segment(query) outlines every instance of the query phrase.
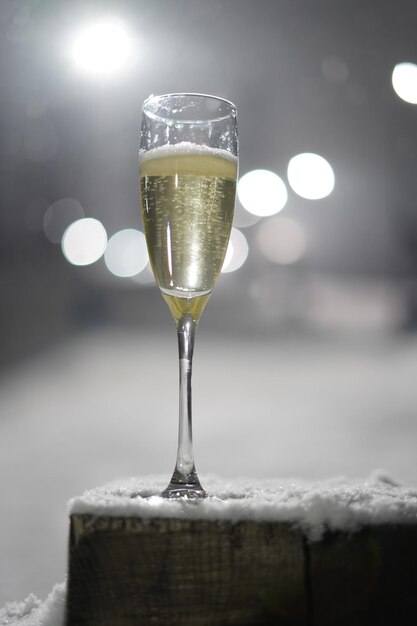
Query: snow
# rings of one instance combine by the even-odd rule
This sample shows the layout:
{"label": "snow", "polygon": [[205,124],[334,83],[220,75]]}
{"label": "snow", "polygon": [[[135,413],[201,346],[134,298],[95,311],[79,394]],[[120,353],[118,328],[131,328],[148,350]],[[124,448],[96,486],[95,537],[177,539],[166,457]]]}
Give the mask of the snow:
{"label": "snow", "polygon": [[[191,501],[165,500],[158,495],[166,485],[167,479],[158,475],[117,480],[100,487],[86,491],[83,495],[72,499],[69,503],[69,513],[116,517],[120,515],[144,518],[175,518],[191,520],[221,520],[233,523],[246,520],[259,521],[289,522],[303,531],[310,541],[319,541],[327,530],[353,533],[365,525],[417,523],[417,489],[402,486],[385,472],[377,470],[364,480],[338,478],[312,482],[284,479],[239,479],[228,481],[215,477],[207,477],[203,484],[211,496],[198,502]],[[64,626],[66,583],[56,585],[44,603],[31,593],[23,602],[8,603],[0,612],[0,626]]]}
{"label": "snow", "polygon": [[31,594],[22,602],[10,602],[0,609],[0,626],[10,626],[15,624],[19,626],[62,626],[64,622],[65,603],[66,593],[66,584],[62,583],[54,586],[47,599],[42,603],[35,595]]}
{"label": "snow", "polygon": [[120,515],[144,518],[169,517],[184,519],[222,520],[234,523],[247,520],[260,521],[288,522],[301,529],[311,542],[320,540],[326,530],[353,532],[365,524],[396,524],[417,522],[417,490],[401,486],[384,472],[375,470],[366,480],[361,481],[344,478],[338,478],[317,482],[283,479],[268,480],[241,479],[228,482],[219,478],[208,477],[202,483],[212,497],[198,501],[165,500],[158,495],[166,485],[166,477],[152,476],[115,481],[104,486],[87,491],[81,496],[71,500],[69,504],[69,514],[85,514],[116,517]]}

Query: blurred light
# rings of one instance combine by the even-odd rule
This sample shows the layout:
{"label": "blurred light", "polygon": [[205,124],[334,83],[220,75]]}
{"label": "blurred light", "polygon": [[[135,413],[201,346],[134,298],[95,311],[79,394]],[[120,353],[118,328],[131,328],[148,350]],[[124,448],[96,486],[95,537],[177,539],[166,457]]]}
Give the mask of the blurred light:
{"label": "blurred light", "polygon": [[233,245],[230,237],[227,249],[222,268],[222,271],[226,271],[226,269],[231,262],[233,257]]}
{"label": "blurred light", "polygon": [[392,75],[392,82],[394,90],[401,99],[409,103],[417,104],[417,65],[409,62],[406,62],[395,65]]}
{"label": "blurred light", "polygon": [[245,236],[237,228],[232,228],[228,247],[222,269],[222,273],[227,273],[235,271],[241,267],[245,262],[247,258],[249,250],[248,244]]}
{"label": "blurred light", "polygon": [[313,276],[309,287],[311,291],[310,305],[307,312],[309,321],[314,327],[324,329],[328,332],[333,330],[363,332],[369,337],[371,333],[386,332],[392,329],[399,328],[403,321],[402,299],[396,290],[394,285],[389,285],[385,282],[368,277],[339,276],[335,278],[322,274]]}
{"label": "blurred light", "polygon": [[143,285],[155,285],[155,279],[149,262],[144,269],[138,274],[132,277],[131,276],[131,281],[138,284]]}
{"label": "blurred light", "polygon": [[143,233],[134,229],[126,229],[118,232],[111,237],[108,242],[105,253],[105,262],[109,271],[116,276],[123,277],[132,277],[143,271],[148,262],[148,255],[145,237]]}
{"label": "blurred light", "polygon": [[233,226],[240,228],[246,228],[251,226],[258,222],[261,218],[261,217],[248,212],[241,204],[237,198],[236,202],[233,220]]}
{"label": "blurred light", "polygon": [[73,59],[78,66],[89,73],[102,76],[113,74],[126,66],[132,51],[132,44],[126,28],[122,21],[118,19],[113,18],[101,21],[86,28],[80,33],[74,42],[72,48],[72,55]]}
{"label": "blurred light", "polygon": [[329,57],[325,57],[322,61],[321,67],[324,77],[330,82],[338,84],[345,83],[349,75],[349,69],[345,61],[338,57],[331,56]]}
{"label": "blurred light", "polygon": [[288,197],[286,186],[280,177],[272,171],[259,169],[251,171],[246,174],[239,180],[237,188],[239,200],[247,211],[258,216],[268,216],[276,213],[283,209],[287,201]]}
{"label": "blurred light", "polygon": [[62,240],[62,250],[65,257],[72,264],[81,266],[91,264],[97,261],[103,254],[106,248],[107,240],[107,234],[105,229],[101,222],[93,218],[83,218],[72,223],[65,231]]}
{"label": "blurred light", "polygon": [[75,198],[62,198],[49,206],[44,215],[43,222],[43,228],[46,236],[52,243],[60,243],[62,239],[63,234],[69,225],[75,221],[83,218],[85,214],[81,205]]}
{"label": "blurred light", "polygon": [[295,156],[290,160],[287,172],[288,180],[293,190],[302,197],[309,199],[318,199],[326,197],[332,192],[335,182],[334,172],[328,161],[318,154],[310,153],[303,153]]}
{"label": "blurred light", "polygon": [[304,231],[298,223],[291,219],[280,217],[275,217],[261,223],[258,232],[258,241],[261,251],[267,259],[275,263],[285,265],[291,264],[299,260],[304,254],[306,247],[306,239]]}

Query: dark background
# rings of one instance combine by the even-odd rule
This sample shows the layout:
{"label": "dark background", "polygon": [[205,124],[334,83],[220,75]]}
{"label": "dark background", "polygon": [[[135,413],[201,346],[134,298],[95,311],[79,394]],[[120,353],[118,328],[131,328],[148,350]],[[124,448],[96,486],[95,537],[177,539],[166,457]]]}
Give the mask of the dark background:
{"label": "dark background", "polygon": [[[364,476],[379,466],[408,484],[417,482],[415,451],[417,440],[415,379],[417,356],[417,108],[400,100],[391,87],[393,66],[402,61],[416,62],[417,5],[414,1],[180,0],[120,2],[2,1],[0,8],[0,499],[3,508],[0,521],[0,602],[21,598],[32,590],[43,596],[54,582],[64,578],[67,523],[65,505],[69,497],[119,475],[161,473],[169,477],[175,458],[177,395],[175,329],[155,285],[111,276],[102,259],[87,268],[68,264],[59,245],[49,242],[43,229],[46,209],[62,197],[78,200],[87,216],[101,220],[110,236],[122,228],[141,228],[138,198],[137,162],[141,103],[150,93],[189,92],[213,93],[236,102],[239,114],[240,174],[259,168],[272,169],[285,180],[288,160],[299,152],[318,152],[331,162],[336,178],[334,192],[324,200],[308,201],[291,192],[282,214],[297,221],[305,229],[307,245],[304,257],[291,266],[276,266],[264,258],[256,237],[260,222],[244,230],[249,244],[249,259],[239,271],[223,275],[206,310],[197,339],[194,406],[197,467],[201,475],[298,476],[315,479],[337,474]],[[137,53],[128,72],[101,81],[76,69],[70,55],[71,40],[83,25],[111,14],[126,22]],[[327,68],[337,66],[345,71],[332,75]]]}

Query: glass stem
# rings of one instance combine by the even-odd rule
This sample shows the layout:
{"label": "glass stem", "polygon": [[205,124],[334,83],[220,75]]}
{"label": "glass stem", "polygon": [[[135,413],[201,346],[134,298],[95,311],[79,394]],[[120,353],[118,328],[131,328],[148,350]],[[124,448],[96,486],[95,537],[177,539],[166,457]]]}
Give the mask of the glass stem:
{"label": "glass stem", "polygon": [[205,496],[206,492],[202,488],[195,469],[192,440],[192,394],[191,385],[194,342],[197,323],[190,315],[185,315],[179,321],[177,326],[179,357],[179,423],[178,446],[176,466],[170,483],[161,496],[170,498],[185,497],[193,498]]}

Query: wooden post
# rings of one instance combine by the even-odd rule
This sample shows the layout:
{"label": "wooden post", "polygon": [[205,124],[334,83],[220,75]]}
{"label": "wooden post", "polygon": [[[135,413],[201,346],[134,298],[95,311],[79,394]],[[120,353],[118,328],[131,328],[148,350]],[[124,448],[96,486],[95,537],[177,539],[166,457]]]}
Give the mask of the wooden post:
{"label": "wooden post", "polygon": [[309,577],[311,589],[312,624],[323,626],[403,626],[417,624],[416,594],[417,578],[417,525],[406,524],[394,525],[369,526],[356,533],[349,535],[345,533],[330,533],[325,536],[323,541],[311,544],[309,548]]}
{"label": "wooden post", "polygon": [[385,477],[371,479],[364,483],[339,481],[310,486],[289,481],[212,483],[212,492],[220,495],[195,503],[166,500],[157,496],[163,483],[153,477],[116,482],[89,492],[71,502],[68,587],[65,626],[397,626],[414,626],[417,622],[415,591],[417,583],[417,494],[415,490],[401,487]]}
{"label": "wooden post", "polygon": [[292,529],[288,524],[245,522],[238,523],[194,520],[118,518],[72,515],[71,522],[69,557],[69,572],[66,626],[138,626],[142,625],[185,626],[277,624],[300,626],[308,623],[304,576],[303,539],[301,533]]}

